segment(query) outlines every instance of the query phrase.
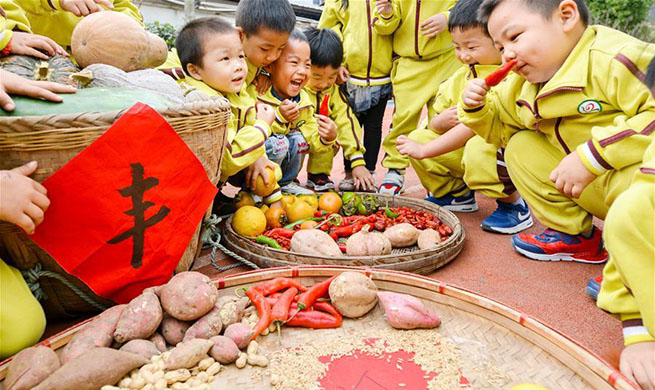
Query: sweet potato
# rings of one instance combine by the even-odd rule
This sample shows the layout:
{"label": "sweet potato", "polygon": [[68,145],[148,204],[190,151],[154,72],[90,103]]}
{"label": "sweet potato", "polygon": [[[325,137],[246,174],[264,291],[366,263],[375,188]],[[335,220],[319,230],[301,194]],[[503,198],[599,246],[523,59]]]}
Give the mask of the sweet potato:
{"label": "sweet potato", "polygon": [[187,341],[196,338],[208,339],[219,334],[222,329],[222,323],[219,310],[216,306],[208,313],[196,321],[186,332],[182,341]]}
{"label": "sweet potato", "polygon": [[226,328],[223,336],[230,338],[237,346],[240,349],[246,348],[249,342],[254,334],[254,332],[249,326],[242,323],[235,323]]}
{"label": "sweet potato", "polygon": [[174,370],[184,368],[191,368],[203,359],[207,357],[207,353],[214,345],[213,341],[202,339],[193,339],[180,344],[171,350],[170,356],[166,359],[165,364],[166,370]]}
{"label": "sweet potato", "polygon": [[240,351],[238,347],[233,340],[228,337],[222,336],[215,336],[209,339],[215,344],[209,351],[209,355],[217,361],[222,364],[230,364],[234,362],[238,359],[240,355]]}
{"label": "sweet potato", "polygon": [[344,272],[335,278],[330,285],[329,290],[330,299],[332,303],[343,316],[351,318],[357,318],[362,316],[369,312],[377,303],[377,287],[371,279],[358,272]]}
{"label": "sweet potato", "polygon": [[32,390],[97,390],[106,385],[113,385],[129,372],[146,364],[148,360],[144,357],[127,352],[102,347],[92,349],[71,360],[62,366]]}
{"label": "sweet potato", "polygon": [[240,322],[244,314],[245,309],[250,303],[250,299],[246,297],[239,298],[233,295],[228,295],[218,299],[216,305],[219,308],[219,312],[223,328],[235,323]]}
{"label": "sweet potato", "polygon": [[114,339],[121,344],[134,339],[147,339],[156,331],[162,321],[163,315],[162,309],[159,300],[155,294],[150,291],[148,291],[133,299],[121,315],[116,326],[114,333]]}
{"label": "sweet potato", "polygon": [[392,248],[391,244],[388,239],[384,234],[377,232],[360,231],[349,237],[346,243],[346,252],[348,256],[373,256],[386,255],[390,253]]}
{"label": "sweet potato", "polygon": [[218,297],[218,290],[211,282],[209,278],[201,273],[191,271],[177,274],[160,290],[160,295],[161,303],[165,311],[174,318],[184,321],[196,320],[206,314],[213,308]]}
{"label": "sweet potato", "polygon": [[397,329],[418,329],[416,328],[429,329],[434,328],[439,326],[441,322],[437,314],[425,307],[422,301],[417,298],[410,295],[390,292],[379,292],[378,297],[382,306],[385,311],[385,316],[388,323],[393,327]]}
{"label": "sweet potato", "polygon": [[294,234],[291,240],[290,249],[293,252],[310,255],[334,257],[341,257],[343,254],[334,240],[326,233],[317,229],[306,229],[304,230],[300,230]]}
{"label": "sweet potato", "polygon": [[60,363],[56,353],[50,348],[42,346],[38,346],[21,350],[13,359],[9,367],[4,383],[4,390],[28,390],[40,383],[60,367]]}
{"label": "sweet potato", "polygon": [[72,359],[93,348],[98,347],[107,347],[111,346],[113,339],[113,335],[117,325],[120,316],[127,306],[127,304],[115,306],[106,310],[89,323],[74,336],[63,349],[60,358],[61,363],[65,364]]}
{"label": "sweet potato", "polygon": [[159,333],[154,333],[149,339],[156,347],[160,352],[164,352],[167,350],[166,346],[166,342],[163,336]]}
{"label": "sweet potato", "polygon": [[440,234],[436,231],[432,229],[426,229],[421,231],[418,237],[417,244],[420,250],[432,248],[441,242],[441,238]]}
{"label": "sweet potato", "polygon": [[388,228],[383,234],[384,234],[389,240],[393,248],[399,248],[411,246],[416,244],[420,231],[412,225],[408,223],[401,223]]}
{"label": "sweet potato", "polygon": [[186,332],[192,324],[189,322],[179,320],[172,317],[167,314],[165,314],[161,324],[161,331],[162,335],[168,344],[175,346],[182,341]]}
{"label": "sweet potato", "polygon": [[161,353],[153,342],[147,340],[139,339],[135,339],[130,341],[123,345],[120,349],[122,351],[133,353],[144,357],[148,359],[152,359],[152,356],[158,355]]}

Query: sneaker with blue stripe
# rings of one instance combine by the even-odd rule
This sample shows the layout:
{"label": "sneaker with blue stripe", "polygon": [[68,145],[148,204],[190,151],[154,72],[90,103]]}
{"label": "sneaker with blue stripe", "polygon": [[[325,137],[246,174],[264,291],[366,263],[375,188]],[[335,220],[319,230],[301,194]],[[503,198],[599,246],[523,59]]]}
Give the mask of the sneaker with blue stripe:
{"label": "sneaker with blue stripe", "polygon": [[520,232],[533,226],[533,221],[529,207],[523,201],[522,204],[503,203],[505,202],[496,201],[498,205],[497,209],[488,217],[482,221],[481,225],[482,229],[487,231],[504,234],[515,234]]}
{"label": "sneaker with blue stripe", "polygon": [[474,191],[470,190],[466,194],[459,196],[455,196],[450,194],[440,197],[429,196],[423,200],[425,200],[442,207],[450,211],[468,213],[478,211],[478,206],[474,195],[475,195]]}

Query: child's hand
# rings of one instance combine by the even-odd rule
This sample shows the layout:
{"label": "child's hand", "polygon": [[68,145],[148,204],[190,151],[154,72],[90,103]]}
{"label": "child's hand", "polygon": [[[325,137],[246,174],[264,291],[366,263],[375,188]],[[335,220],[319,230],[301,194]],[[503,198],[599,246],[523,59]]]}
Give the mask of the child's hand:
{"label": "child's hand", "polygon": [[271,86],[271,82],[270,77],[261,73],[259,73],[253,82],[255,84],[257,93],[260,95],[265,93],[270,87]]}
{"label": "child's hand", "polygon": [[435,15],[434,15],[426,20],[421,24],[421,29],[423,34],[429,38],[433,38],[437,35],[445,30],[448,24],[447,18],[445,14],[440,13]]}
{"label": "child's hand", "polygon": [[74,87],[52,82],[29,80],[5,70],[0,69],[0,107],[7,111],[14,111],[15,105],[9,94],[13,94],[20,95],[47,100],[55,102],[61,102],[62,98],[54,93],[73,93],[77,90]]}
{"label": "child's hand", "polygon": [[489,90],[484,79],[477,78],[470,81],[465,88],[463,95],[463,102],[467,108],[475,108],[480,106],[484,104],[485,97]]}
{"label": "child's hand", "polygon": [[275,164],[269,160],[265,153],[256,161],[246,169],[246,184],[251,190],[255,189],[257,177],[261,176],[265,185],[268,186],[269,184],[268,175],[266,172],[267,167],[275,171]]}
{"label": "child's hand", "polygon": [[300,112],[297,103],[293,102],[288,99],[286,99],[279,105],[280,113],[288,122],[292,122],[296,120],[300,117]]}
{"label": "child's hand", "polygon": [[[39,35],[16,31],[14,31],[11,40],[11,53],[16,54],[27,55],[43,59],[44,60],[48,60],[49,56],[53,56],[57,54],[69,56],[65,50],[51,39],[47,37]],[[36,49],[40,49],[49,53],[47,55]]]}
{"label": "child's hand", "polygon": [[424,158],[422,145],[410,139],[405,135],[401,135],[397,137],[396,143],[396,147],[399,152],[403,155],[407,155],[409,157],[420,160]]}
{"label": "child's hand", "polygon": [[44,213],[50,205],[50,201],[47,197],[47,190],[39,183],[28,177],[37,169],[37,162],[33,161],[25,165],[9,170],[0,171],[0,192],[2,195],[2,200],[0,203],[0,219],[17,225],[23,229],[27,234],[33,234],[36,226],[42,222],[44,217]]}
{"label": "child's hand", "polygon": [[365,166],[358,166],[352,169],[352,175],[355,187],[356,190],[363,191],[373,191],[375,188],[375,182],[374,178]]}
{"label": "child's hand", "polygon": [[341,66],[338,71],[337,79],[336,82],[338,85],[342,85],[347,82],[350,77],[350,74],[348,70],[345,66]]}
{"label": "child's hand", "polygon": [[256,103],[256,117],[258,120],[262,120],[266,122],[270,126],[275,119],[275,112],[273,108],[269,105],[264,103]]}
{"label": "child's hand", "polygon": [[644,390],[655,390],[655,342],[643,342],[632,344],[626,347],[621,354],[620,359],[620,370],[622,374],[632,381],[636,383]]}
{"label": "child's hand", "polygon": [[337,127],[335,123],[329,117],[322,115],[317,115],[318,125],[319,125],[318,130],[319,135],[324,141],[329,142],[334,141],[337,137]]}
{"label": "child's hand", "polygon": [[597,176],[588,170],[579,157],[577,151],[573,151],[563,159],[560,163],[550,174],[550,179],[555,185],[559,192],[570,198],[579,198],[581,194],[588,184],[592,182]]}
{"label": "child's hand", "polygon": [[62,10],[70,12],[74,14],[79,17],[86,16],[92,13],[98,12],[104,10],[99,6],[101,5],[109,9],[113,9],[114,7],[112,1],[108,0],[60,0],[60,6]]}
{"label": "child's hand", "polygon": [[378,13],[378,14],[382,15],[387,16],[391,14],[393,10],[391,0],[376,0],[376,9]]}
{"label": "child's hand", "polygon": [[429,128],[437,132],[442,133],[447,131],[460,124],[457,113],[457,107],[453,106],[443,111],[439,114],[434,116],[431,120],[429,124]]}

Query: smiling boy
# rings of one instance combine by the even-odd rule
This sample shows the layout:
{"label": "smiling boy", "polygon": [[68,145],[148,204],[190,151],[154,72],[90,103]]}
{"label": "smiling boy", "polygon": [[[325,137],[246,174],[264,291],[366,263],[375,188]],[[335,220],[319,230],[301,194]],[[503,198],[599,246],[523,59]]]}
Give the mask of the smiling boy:
{"label": "smiling boy", "polygon": [[459,120],[489,142],[505,148],[505,158],[512,180],[537,217],[548,229],[540,235],[522,234],[512,237],[512,245],[520,253],[534,260],[554,261],[563,260],[597,264],[607,261],[600,230],[592,224],[593,215],[603,220],[609,207],[619,194],[626,189],[639,165],[655,128],[655,100],[643,85],[643,71],[655,53],[655,47],[630,36],[603,26],[587,26],[589,12],[583,0],[485,0],[479,13],[496,45],[503,53],[503,61],[518,60],[515,73],[488,95],[489,88],[483,79],[471,80],[458,103]]}

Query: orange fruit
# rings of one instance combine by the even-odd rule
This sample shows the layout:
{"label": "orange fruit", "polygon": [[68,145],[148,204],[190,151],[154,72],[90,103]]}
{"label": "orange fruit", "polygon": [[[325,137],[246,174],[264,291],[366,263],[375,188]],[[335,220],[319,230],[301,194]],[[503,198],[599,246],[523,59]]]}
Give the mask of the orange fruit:
{"label": "orange fruit", "polygon": [[308,229],[314,229],[318,224],[318,222],[311,220],[307,221],[306,221],[300,224],[300,228],[301,230]]}
{"label": "orange fruit", "polygon": [[295,202],[296,198],[294,195],[284,194],[281,200],[282,206],[282,208],[286,211],[288,206],[294,202]]}
{"label": "orange fruit", "polygon": [[237,209],[238,209],[244,206],[254,206],[255,202],[252,196],[249,192],[245,191],[240,191],[235,198],[235,205]]}
{"label": "orange fruit", "polygon": [[304,219],[308,218],[313,217],[314,211],[312,207],[306,202],[302,200],[298,199],[291,204],[287,206],[286,211],[288,220],[292,223]]}
{"label": "orange fruit", "polygon": [[316,196],[317,195],[301,195],[297,197],[310,205],[314,211],[315,213],[318,209],[318,200]]}
{"label": "orange fruit", "polygon": [[252,206],[243,206],[237,210],[233,216],[232,222],[232,226],[236,233],[242,236],[255,237],[260,235],[266,230],[266,218],[263,212],[259,208]]}
{"label": "orange fruit", "polygon": [[318,205],[319,209],[327,212],[338,213],[341,208],[343,203],[341,197],[337,193],[329,192],[324,194],[319,198]]}
{"label": "orange fruit", "polygon": [[273,207],[268,209],[265,213],[266,220],[267,224],[267,227],[272,228],[278,228],[283,227],[286,223],[287,219],[285,211],[280,207]]}
{"label": "orange fruit", "polygon": [[267,167],[265,170],[267,174],[269,183],[268,185],[265,185],[263,179],[261,175],[257,176],[255,188],[253,189],[253,193],[259,196],[263,197],[271,194],[275,188],[277,184],[275,173],[272,169]]}

